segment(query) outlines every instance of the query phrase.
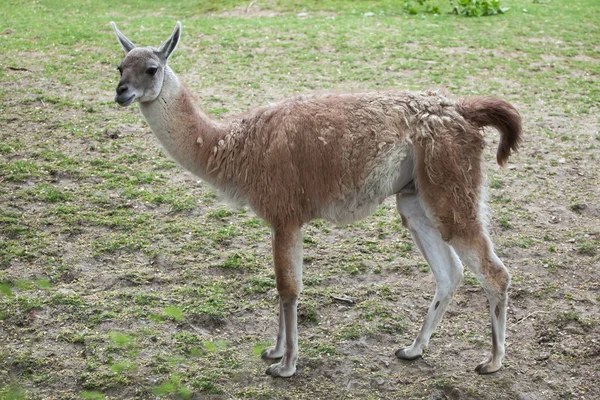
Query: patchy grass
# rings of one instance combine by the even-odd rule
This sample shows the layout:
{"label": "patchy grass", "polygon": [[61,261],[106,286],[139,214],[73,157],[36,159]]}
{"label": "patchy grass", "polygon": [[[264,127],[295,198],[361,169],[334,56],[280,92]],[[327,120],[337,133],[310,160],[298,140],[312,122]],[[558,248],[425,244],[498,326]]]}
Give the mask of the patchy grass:
{"label": "patchy grass", "polygon": [[[221,1],[135,2],[5,1],[0,6],[5,22],[0,33],[0,332],[0,398],[20,399],[205,398],[331,398],[354,397],[379,398],[461,397],[486,399],[527,397],[542,392],[553,398],[599,398],[593,373],[597,373],[599,324],[598,272],[600,233],[598,199],[600,34],[600,5],[584,0],[541,2],[502,0],[509,12],[491,17],[466,18],[444,12],[410,15],[398,1],[258,1]],[[493,164],[497,133],[486,131],[491,230],[499,255],[513,273],[509,311],[506,367],[495,376],[478,376],[470,371],[491,347],[486,300],[475,276],[469,271],[423,359],[408,364],[395,359],[393,351],[413,341],[435,291],[431,273],[389,201],[371,217],[341,229],[319,219],[304,227],[305,288],[300,300],[300,358],[297,376],[282,383],[264,375],[265,366],[258,356],[275,339],[278,307],[270,249],[270,228],[248,210],[232,210],[219,203],[214,192],[166,158],[136,108],[118,108],[112,101],[121,51],[108,24],[111,19],[137,44],[158,46],[180,19],[184,36],[170,63],[198,98],[199,106],[221,118],[292,94],[327,90],[438,89],[456,96],[493,95],[508,99],[523,112],[526,141],[505,170]],[[354,303],[339,303],[334,298],[353,298]]]}

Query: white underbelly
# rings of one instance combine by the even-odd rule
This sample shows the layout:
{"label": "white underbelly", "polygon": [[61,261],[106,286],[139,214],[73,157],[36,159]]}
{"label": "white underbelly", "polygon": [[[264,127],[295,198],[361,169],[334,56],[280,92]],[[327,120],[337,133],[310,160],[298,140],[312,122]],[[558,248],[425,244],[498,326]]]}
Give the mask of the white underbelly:
{"label": "white underbelly", "polygon": [[413,157],[407,147],[394,149],[379,159],[372,171],[365,180],[363,185],[356,190],[345,193],[343,197],[327,205],[321,212],[320,217],[340,225],[347,224],[363,219],[376,211],[386,198],[397,193],[405,186],[413,180],[414,168]]}

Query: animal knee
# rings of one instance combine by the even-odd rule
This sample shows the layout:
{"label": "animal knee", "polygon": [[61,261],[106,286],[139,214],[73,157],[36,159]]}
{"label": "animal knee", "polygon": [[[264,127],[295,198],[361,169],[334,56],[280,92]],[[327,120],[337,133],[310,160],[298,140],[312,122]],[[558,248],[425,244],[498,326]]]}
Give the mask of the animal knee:
{"label": "animal knee", "polygon": [[509,273],[507,268],[503,265],[502,266],[499,281],[499,289],[503,292],[507,292],[510,285],[511,279],[510,273]]}
{"label": "animal knee", "polygon": [[483,272],[487,286],[494,291],[502,295],[506,293],[510,285],[511,278],[507,268],[500,262],[491,261],[484,264],[482,273]]}
{"label": "animal knee", "polygon": [[287,277],[278,277],[276,280],[276,287],[280,298],[285,299],[297,299],[302,289],[302,284],[293,278]]}

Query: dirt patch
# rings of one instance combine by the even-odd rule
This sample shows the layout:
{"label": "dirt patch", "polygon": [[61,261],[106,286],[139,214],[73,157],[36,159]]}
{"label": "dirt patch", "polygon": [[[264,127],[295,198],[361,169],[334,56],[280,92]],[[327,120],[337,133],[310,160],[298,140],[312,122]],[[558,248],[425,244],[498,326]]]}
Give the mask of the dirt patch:
{"label": "dirt patch", "polygon": [[[507,353],[504,368],[492,376],[478,376],[473,370],[491,348],[488,305],[482,288],[468,272],[423,358],[410,362],[398,360],[393,351],[410,344],[419,330],[436,288],[433,276],[400,221],[391,198],[370,219],[342,228],[318,220],[305,227],[304,291],[300,299],[300,357],[296,377],[278,381],[264,375],[265,365],[259,353],[277,334],[277,295],[273,278],[269,228],[250,212],[225,208],[210,189],[166,158],[137,110],[116,108],[111,99],[117,77],[105,62],[88,61],[96,76],[83,75],[67,84],[38,65],[47,53],[22,52],[19,65],[32,71],[9,71],[3,77],[0,158],[0,283],[0,382],[16,382],[33,398],[80,398],[83,391],[103,393],[111,398],[185,397],[185,387],[197,398],[289,398],[592,399],[600,397],[596,383],[600,361],[600,223],[600,177],[597,166],[600,146],[596,106],[573,85],[562,88],[534,84],[540,74],[566,62],[562,53],[534,57],[521,67],[499,64],[491,73],[484,64],[464,75],[460,66],[491,55],[478,49],[478,41],[436,49],[442,57],[422,53],[435,46],[417,36],[396,55],[392,46],[380,44],[382,26],[360,30],[368,19],[362,18],[350,40],[339,43],[308,25],[283,35],[281,25],[244,27],[251,37],[240,37],[239,27],[219,26],[230,36],[190,31],[190,44],[182,47],[195,60],[179,59],[189,70],[181,74],[204,107],[225,116],[317,86],[319,90],[369,90],[380,85],[423,90],[448,83],[453,95],[490,94],[513,99],[525,119],[525,143],[505,170],[493,164],[498,135],[486,130],[491,234],[498,253],[512,273],[507,328]],[[255,3],[247,14],[243,6],[218,16],[267,19],[274,24],[288,14],[263,10]],[[495,56],[516,62],[529,54],[499,43]],[[566,41],[528,37],[526,43],[567,46]],[[358,52],[344,46],[371,37]],[[88,57],[98,57],[98,48],[82,47]],[[332,14],[293,15],[295,21]],[[573,59],[587,64],[589,57],[577,56]],[[281,40],[264,43],[265,36]],[[160,387],[171,392],[156,395]]]}

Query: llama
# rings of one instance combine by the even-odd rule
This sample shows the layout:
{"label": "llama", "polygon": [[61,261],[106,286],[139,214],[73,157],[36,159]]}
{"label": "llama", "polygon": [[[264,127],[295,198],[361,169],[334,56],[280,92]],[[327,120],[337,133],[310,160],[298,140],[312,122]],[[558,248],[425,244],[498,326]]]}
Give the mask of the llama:
{"label": "llama", "polygon": [[180,40],[181,26],[178,22],[172,34],[159,48],[137,47],[111,23],[126,55],[118,68],[121,75],[114,100],[123,107],[137,102],[143,115],[164,149],[178,164],[215,188],[228,200],[249,207],[271,226],[276,287],[279,295],[279,326],[276,344],[263,352],[262,359],[276,361],[265,372],[274,377],[291,377],[295,372],[298,355],[297,302],[302,289],[302,226],[313,219],[322,218],[338,224],[346,224],[368,216],[389,196],[395,195],[398,213],[436,277],[436,291],[422,327],[413,343],[395,352],[399,359],[412,360],[421,356],[463,277],[462,260],[478,278],[488,298],[492,331],[492,351],[490,356],[475,368],[482,375],[500,370],[505,352],[507,293],[510,282],[509,272],[495,253],[486,228],[483,198],[484,173],[482,155],[485,143],[482,129],[487,126],[495,127],[501,133],[496,162],[503,166],[521,140],[521,119],[517,110],[505,101],[489,97],[452,100],[433,93],[388,92],[306,95],[293,97],[271,105],[251,110],[222,122],[211,119],[196,106],[190,93],[166,62]]}

